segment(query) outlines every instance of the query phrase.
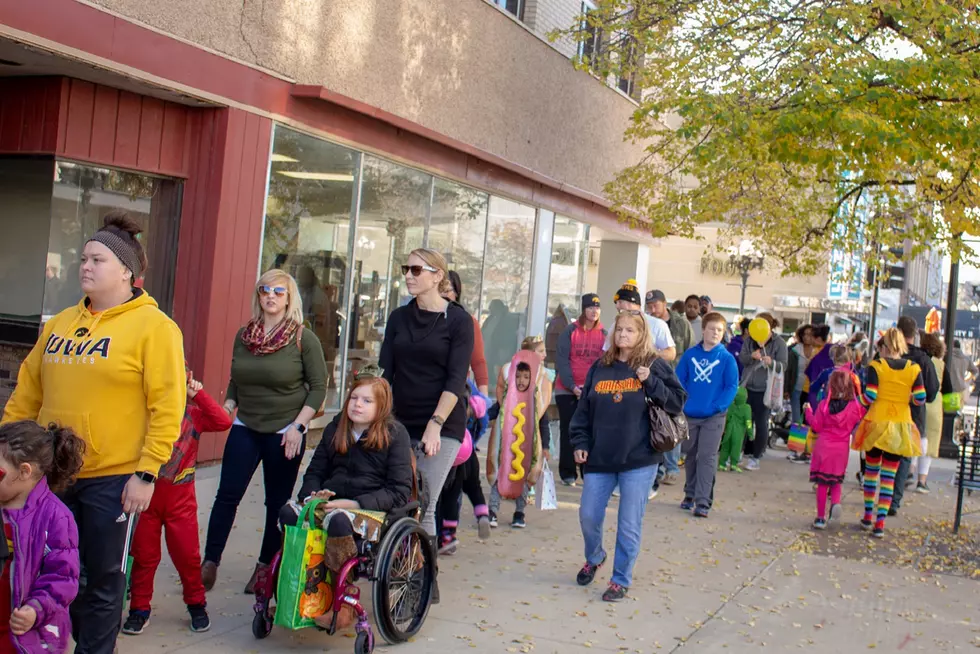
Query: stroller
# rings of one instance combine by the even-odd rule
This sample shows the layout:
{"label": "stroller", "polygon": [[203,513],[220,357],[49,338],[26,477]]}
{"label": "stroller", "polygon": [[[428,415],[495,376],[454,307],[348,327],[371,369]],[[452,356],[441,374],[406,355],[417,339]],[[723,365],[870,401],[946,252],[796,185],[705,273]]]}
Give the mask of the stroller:
{"label": "stroller", "polygon": [[768,442],[768,446],[770,449],[774,448],[778,445],[786,449],[788,441],[790,429],[792,424],[792,409],[789,401],[785,400],[779,410],[775,410],[770,413],[770,420]]}

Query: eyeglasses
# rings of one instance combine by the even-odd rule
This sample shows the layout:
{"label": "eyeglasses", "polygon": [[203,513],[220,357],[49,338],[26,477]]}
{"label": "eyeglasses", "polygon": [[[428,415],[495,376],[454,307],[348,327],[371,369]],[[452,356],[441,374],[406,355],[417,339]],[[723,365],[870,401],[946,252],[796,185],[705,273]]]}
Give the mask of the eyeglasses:
{"label": "eyeglasses", "polygon": [[621,309],[617,312],[621,315],[626,314],[636,316],[643,316],[643,311],[636,309]]}
{"label": "eyeglasses", "polygon": [[434,273],[437,272],[437,269],[427,265],[402,265],[401,268],[403,275],[407,276],[410,271],[413,277],[417,277],[421,276],[422,272],[426,271]]}
{"label": "eyeglasses", "polygon": [[287,288],[279,286],[274,287],[266,285],[260,285],[257,290],[260,294],[265,295],[270,295],[274,294],[278,297],[284,297],[287,293]]}

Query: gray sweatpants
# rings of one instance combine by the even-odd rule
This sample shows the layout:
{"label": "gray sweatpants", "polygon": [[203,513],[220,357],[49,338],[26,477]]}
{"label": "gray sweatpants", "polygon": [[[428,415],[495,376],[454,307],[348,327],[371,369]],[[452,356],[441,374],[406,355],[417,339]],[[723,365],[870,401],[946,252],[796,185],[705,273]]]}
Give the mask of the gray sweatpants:
{"label": "gray sweatpants", "polygon": [[436,529],[435,518],[436,508],[443,488],[462,443],[454,439],[442,436],[439,452],[433,456],[425,456],[416,462],[418,470],[428,486],[428,505],[425,509],[422,520],[422,526],[431,537],[439,534]]}
{"label": "gray sweatpants", "polygon": [[689,439],[683,443],[683,451],[686,457],[685,466],[686,477],[685,490],[685,497],[694,499],[697,507],[710,509],[713,501],[713,489],[718,461],[718,454],[726,420],[726,412],[707,418],[688,418]]}
{"label": "gray sweatpants", "polygon": [[[495,480],[490,489],[489,510],[496,515],[499,511],[502,498]],[[516,506],[515,511],[522,513],[524,512],[529,500],[529,486],[525,483],[522,493],[519,497],[514,500]]]}

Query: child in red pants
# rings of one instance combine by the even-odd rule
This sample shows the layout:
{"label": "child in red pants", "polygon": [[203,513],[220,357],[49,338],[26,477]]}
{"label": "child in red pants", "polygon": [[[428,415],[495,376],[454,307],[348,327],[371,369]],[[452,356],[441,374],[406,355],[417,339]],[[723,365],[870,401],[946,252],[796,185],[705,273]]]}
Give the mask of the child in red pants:
{"label": "child in red pants", "polygon": [[210,627],[210,620],[206,610],[206,596],[200,572],[201,561],[194,476],[201,432],[223,432],[231,427],[232,420],[222,407],[202,389],[202,384],[188,372],[187,405],[181,428],[181,433],[169,462],[161,468],[149,508],[139,518],[132,544],[131,598],[129,615],[122,628],[123,634],[136,635],[142,633],[149,621],[155,573],[161,559],[161,528],[165,531],[168,551],[178,571],[183,591],[183,597],[191,618],[191,632],[206,632]]}

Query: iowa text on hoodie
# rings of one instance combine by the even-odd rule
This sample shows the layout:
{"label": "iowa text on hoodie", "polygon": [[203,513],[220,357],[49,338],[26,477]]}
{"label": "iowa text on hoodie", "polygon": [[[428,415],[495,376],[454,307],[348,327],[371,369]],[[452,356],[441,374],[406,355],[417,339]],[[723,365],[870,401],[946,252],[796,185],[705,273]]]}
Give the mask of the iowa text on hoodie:
{"label": "iowa text on hoodie", "polygon": [[152,297],[140,291],[132,300],[94,315],[83,301],[47,322],[35,347],[21,366],[15,390],[6,406],[2,422],[27,419],[44,424],[54,422],[71,428],[87,443],[81,478],[128,474],[141,470],[156,474],[169,459],[180,432],[186,398],[186,382],[181,331],[174,322],[159,309]]}
{"label": "iowa text on hoodie", "polygon": [[709,351],[705,350],[703,344],[699,344],[684,353],[676,369],[677,377],[689,395],[684,408],[685,414],[693,418],[706,418],[726,412],[734,400],[739,381],[737,366],[734,358],[722,344],[717,345]]}

